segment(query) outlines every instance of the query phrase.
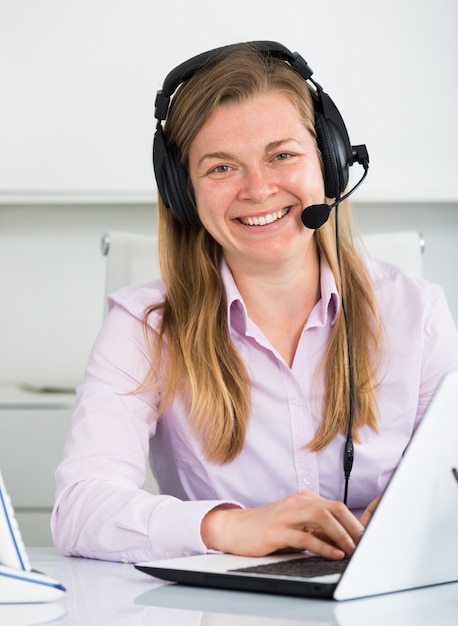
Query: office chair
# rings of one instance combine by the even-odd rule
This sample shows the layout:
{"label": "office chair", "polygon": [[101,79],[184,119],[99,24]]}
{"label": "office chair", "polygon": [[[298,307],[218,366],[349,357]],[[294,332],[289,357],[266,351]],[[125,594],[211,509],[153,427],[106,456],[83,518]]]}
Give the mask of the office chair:
{"label": "office chair", "polygon": [[362,237],[364,247],[370,256],[382,259],[390,262],[404,270],[418,277],[422,277],[423,273],[423,259],[425,248],[425,241],[422,235],[416,231],[397,231],[399,232],[367,234]]}
{"label": "office chair", "polygon": [[107,313],[107,299],[109,295],[124,286],[144,284],[160,278],[160,273],[157,249],[157,236],[149,236],[119,231],[111,231],[102,235],[101,242],[101,252],[106,258],[105,281],[104,299],[105,305],[104,312]]}
{"label": "office chair", "polygon": [[[157,250],[157,237],[117,231],[111,231],[102,235],[101,242],[101,252],[106,258],[104,298],[104,315],[107,315],[107,300],[109,295],[124,286],[137,285],[153,281],[160,277],[159,264]],[[143,489],[151,493],[158,494],[159,490],[148,463],[146,473],[146,478]]]}
{"label": "office chair", "polygon": [[[109,294],[124,286],[140,284],[152,281],[160,277],[160,272],[157,248],[157,236],[149,236],[118,231],[111,231],[102,235],[101,244],[102,253],[106,258],[105,301]],[[369,255],[386,260],[419,277],[423,275],[423,258],[425,243],[423,236],[418,231],[397,231],[399,232],[368,234],[362,237],[363,246]]]}

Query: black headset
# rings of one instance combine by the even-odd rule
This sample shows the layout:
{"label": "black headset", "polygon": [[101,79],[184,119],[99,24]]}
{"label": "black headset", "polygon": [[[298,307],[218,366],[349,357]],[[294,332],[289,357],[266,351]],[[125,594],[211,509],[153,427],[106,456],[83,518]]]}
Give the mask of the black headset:
{"label": "black headset", "polygon": [[188,227],[199,227],[201,224],[188,192],[188,178],[186,169],[182,166],[178,149],[172,145],[167,148],[163,133],[162,122],[166,119],[171,97],[180,84],[192,77],[203,68],[215,62],[225,55],[243,47],[262,55],[276,57],[286,62],[306,81],[310,81],[314,87],[315,126],[318,146],[322,156],[324,172],[325,194],[327,198],[338,198],[346,189],[349,177],[349,167],[357,161],[362,163],[357,148],[352,146],[343,120],[336,106],[318,83],[311,79],[312,71],[308,64],[298,53],[289,51],[286,47],[276,42],[264,41],[257,41],[244,44],[233,44],[202,53],[184,62],[171,71],[166,77],[161,90],[157,92],[155,104],[155,116],[157,123],[153,146],[153,163],[158,190],[165,204],[182,224]]}

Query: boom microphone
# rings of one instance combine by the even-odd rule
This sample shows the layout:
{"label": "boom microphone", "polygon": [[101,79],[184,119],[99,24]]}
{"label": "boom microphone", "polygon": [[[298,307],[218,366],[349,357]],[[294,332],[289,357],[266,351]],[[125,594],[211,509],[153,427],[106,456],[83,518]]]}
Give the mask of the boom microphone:
{"label": "boom microphone", "polygon": [[331,205],[325,203],[321,204],[311,205],[305,208],[302,212],[301,219],[304,226],[310,229],[317,229],[323,225],[328,219],[331,209],[337,205],[337,201]]}
{"label": "boom microphone", "polygon": [[357,161],[363,166],[364,172],[361,178],[348,193],[338,199],[330,205],[325,203],[321,204],[311,205],[307,207],[302,211],[301,217],[303,225],[310,229],[317,229],[323,225],[329,218],[330,211],[347,198],[358,188],[365,178],[368,172],[369,163],[369,159],[366,147],[366,145],[352,146],[353,150],[354,160],[353,162]]}

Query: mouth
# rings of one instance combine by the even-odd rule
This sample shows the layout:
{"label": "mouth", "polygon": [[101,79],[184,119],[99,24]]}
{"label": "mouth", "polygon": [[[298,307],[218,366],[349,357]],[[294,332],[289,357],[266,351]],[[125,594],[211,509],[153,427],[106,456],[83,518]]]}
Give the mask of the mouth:
{"label": "mouth", "polygon": [[272,223],[285,217],[289,212],[291,207],[287,207],[287,208],[271,213],[262,216],[258,216],[243,218],[238,218],[238,221],[244,225],[249,226],[264,226]]}

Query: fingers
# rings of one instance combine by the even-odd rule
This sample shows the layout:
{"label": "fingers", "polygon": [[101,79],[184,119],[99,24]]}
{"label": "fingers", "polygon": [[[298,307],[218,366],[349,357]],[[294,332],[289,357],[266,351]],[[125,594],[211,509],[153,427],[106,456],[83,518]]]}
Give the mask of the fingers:
{"label": "fingers", "polygon": [[376,498],[368,505],[368,506],[361,517],[361,524],[366,528],[376,509],[380,500],[381,496],[380,496]]}
{"label": "fingers", "polygon": [[353,515],[343,503],[327,500],[310,492],[304,492],[267,505],[244,510],[240,509],[216,509],[207,514],[202,522],[201,531],[202,538],[207,548],[248,556],[263,556],[275,552],[289,550],[308,550],[330,559],[340,559],[353,553],[356,544],[365,528]]}
{"label": "fingers", "polygon": [[306,498],[309,502],[307,529],[314,540],[307,539],[307,549],[329,558],[341,558],[345,555],[350,556],[353,552],[364,530],[362,525],[343,503],[334,501],[329,501],[315,495],[311,501],[309,493]]}
{"label": "fingers", "polygon": [[291,531],[296,534],[296,538],[292,535],[290,542],[291,546],[295,546],[293,550],[300,551],[308,551],[328,559],[339,560],[345,557],[347,553],[330,542],[329,538],[312,529],[307,528],[301,531]]}

